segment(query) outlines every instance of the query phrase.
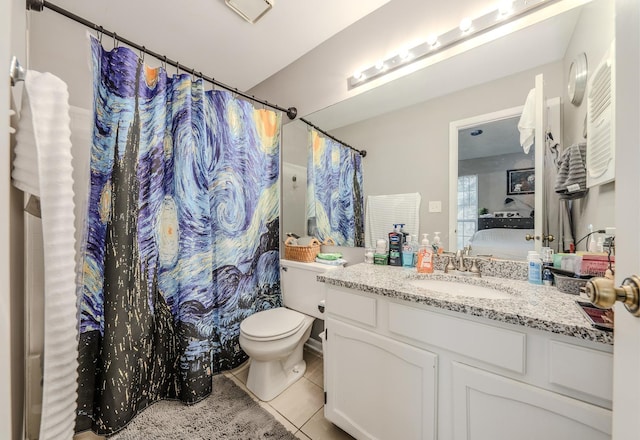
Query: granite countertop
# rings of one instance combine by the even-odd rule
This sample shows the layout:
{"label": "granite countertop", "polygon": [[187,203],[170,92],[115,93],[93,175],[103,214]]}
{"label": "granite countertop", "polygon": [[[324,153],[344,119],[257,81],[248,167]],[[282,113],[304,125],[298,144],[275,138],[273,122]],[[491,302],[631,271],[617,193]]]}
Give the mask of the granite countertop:
{"label": "granite countertop", "polygon": [[[613,333],[593,328],[575,303],[579,296],[560,292],[554,287],[529,284],[527,281],[508,279],[484,275],[480,278],[458,275],[453,275],[437,270],[432,274],[418,274],[414,268],[405,268],[361,263],[318,275],[317,280],[330,285],[360,290],[366,292],[452,311],[578,338],[584,340],[613,345]],[[441,293],[435,290],[414,286],[412,282],[421,279],[446,280],[492,288],[507,294],[507,298],[497,299],[479,298]]]}

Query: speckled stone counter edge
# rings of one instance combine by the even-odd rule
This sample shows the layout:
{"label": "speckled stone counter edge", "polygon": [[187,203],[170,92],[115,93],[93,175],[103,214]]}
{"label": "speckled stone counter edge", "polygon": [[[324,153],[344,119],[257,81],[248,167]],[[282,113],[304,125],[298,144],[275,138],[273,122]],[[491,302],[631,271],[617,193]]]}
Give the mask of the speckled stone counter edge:
{"label": "speckled stone counter edge", "polygon": [[[443,266],[442,262],[436,264],[436,273],[427,275],[417,273],[415,269],[373,265],[363,263],[318,275],[317,280],[330,285],[358,290],[400,300],[417,303],[437,308],[554,333],[605,344],[613,344],[613,334],[593,327],[582,314],[575,303],[580,297],[563,293],[552,287],[532,285],[526,282],[526,262],[484,260],[481,268],[482,278],[445,274],[441,271]],[[445,294],[412,285],[410,281],[423,278],[441,279],[493,288],[510,294],[508,299],[475,298]]]}

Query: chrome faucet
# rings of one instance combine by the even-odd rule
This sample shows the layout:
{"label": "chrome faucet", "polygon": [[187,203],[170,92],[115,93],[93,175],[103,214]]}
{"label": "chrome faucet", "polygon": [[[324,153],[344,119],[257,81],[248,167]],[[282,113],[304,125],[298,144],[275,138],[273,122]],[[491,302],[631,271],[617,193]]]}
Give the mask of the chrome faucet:
{"label": "chrome faucet", "polygon": [[447,254],[448,258],[444,271],[446,274],[452,271],[463,272],[467,272],[475,276],[480,277],[481,275],[480,271],[477,265],[477,259],[472,257],[472,263],[470,268],[467,268],[466,260],[470,253],[471,247],[467,245],[462,250],[458,250],[454,255],[453,253]]}

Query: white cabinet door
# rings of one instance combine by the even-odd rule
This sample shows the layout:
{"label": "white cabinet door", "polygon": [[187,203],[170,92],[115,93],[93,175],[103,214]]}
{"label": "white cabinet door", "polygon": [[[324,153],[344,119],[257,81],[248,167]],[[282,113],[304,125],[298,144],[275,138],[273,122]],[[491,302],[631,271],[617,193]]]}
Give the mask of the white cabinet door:
{"label": "white cabinet door", "polygon": [[541,440],[565,440],[569,439],[592,440],[603,440],[611,438],[611,411],[574,399],[478,369],[454,362],[452,366],[453,376],[453,427],[455,440]]}
{"label": "white cabinet door", "polygon": [[400,439],[404,440],[419,439],[434,439],[436,434],[436,403],[437,356],[433,354],[333,319],[329,318],[324,322],[327,331],[324,349],[324,366],[326,398],[325,417],[358,439]]}

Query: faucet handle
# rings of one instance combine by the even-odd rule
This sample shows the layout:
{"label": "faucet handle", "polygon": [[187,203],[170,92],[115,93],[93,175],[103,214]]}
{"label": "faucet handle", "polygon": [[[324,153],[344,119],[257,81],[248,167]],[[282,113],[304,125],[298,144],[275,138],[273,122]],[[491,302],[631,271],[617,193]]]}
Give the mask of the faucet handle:
{"label": "faucet handle", "polygon": [[471,273],[478,277],[482,276],[481,275],[480,269],[478,268],[477,263],[477,258],[473,258],[472,261],[472,265],[469,271]]}
{"label": "faucet handle", "polygon": [[445,273],[449,273],[449,271],[454,271],[456,268],[452,260],[452,258],[453,254],[448,254],[446,264],[444,270]]}

